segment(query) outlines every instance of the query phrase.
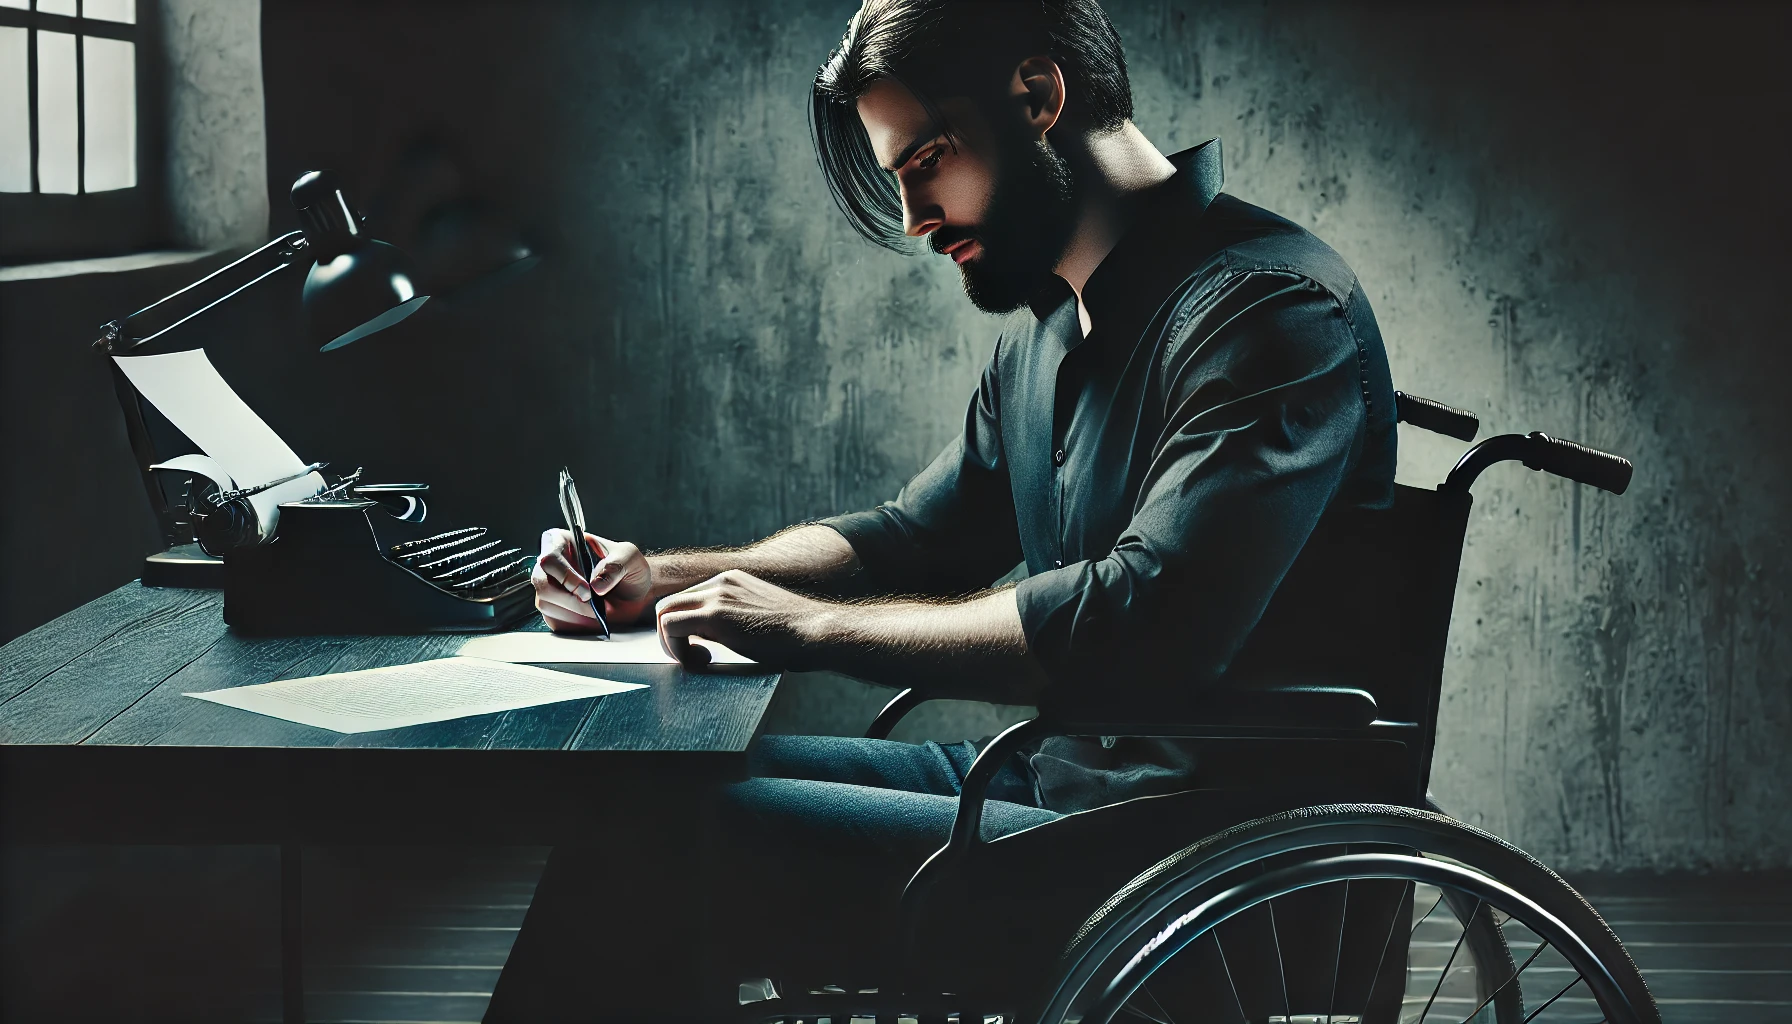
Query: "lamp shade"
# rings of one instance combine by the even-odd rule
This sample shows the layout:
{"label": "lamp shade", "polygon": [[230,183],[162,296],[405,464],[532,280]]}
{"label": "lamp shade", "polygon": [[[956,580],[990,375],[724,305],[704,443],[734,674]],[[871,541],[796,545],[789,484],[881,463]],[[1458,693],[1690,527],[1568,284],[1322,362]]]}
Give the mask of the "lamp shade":
{"label": "lamp shade", "polygon": [[315,261],[306,278],[302,300],[309,333],[322,352],[336,350],[395,324],[420,309],[430,296],[418,292],[415,275],[403,250],[367,236],[333,172],[313,171],[301,176],[292,187],[292,200],[300,215],[309,250]]}
{"label": "lamp shade", "polygon": [[313,341],[321,342],[320,351],[333,351],[401,321],[422,306],[430,296],[417,294],[403,251],[389,244],[368,238],[357,248],[311,266],[303,289],[303,305]]}

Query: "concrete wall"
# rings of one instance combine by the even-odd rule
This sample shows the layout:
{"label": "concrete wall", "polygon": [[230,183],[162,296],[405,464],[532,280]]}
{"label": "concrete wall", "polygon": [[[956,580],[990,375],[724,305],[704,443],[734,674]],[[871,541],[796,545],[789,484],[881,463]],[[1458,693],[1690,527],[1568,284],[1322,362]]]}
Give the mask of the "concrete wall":
{"label": "concrete wall", "polygon": [[[1170,147],[1219,132],[1229,143],[1230,191],[1302,221],[1334,244],[1358,271],[1384,325],[1397,386],[1476,409],[1489,433],[1541,429],[1628,455],[1639,466],[1632,491],[1620,498],[1507,466],[1484,477],[1461,573],[1433,787],[1443,805],[1565,868],[1784,865],[1792,861],[1792,820],[1784,798],[1792,724],[1787,608],[1788,411],[1778,396],[1789,365],[1783,299],[1789,252],[1788,88],[1768,75],[1763,42],[1786,29],[1757,12],[1628,9],[1427,14],[1409,7],[1364,11],[1115,4],[1115,19],[1130,48],[1141,126]],[[1403,428],[1402,478],[1433,484],[1463,447]]]}
{"label": "concrete wall", "polygon": [[268,212],[260,41],[260,4],[252,0],[162,0],[158,7],[166,63],[168,194],[175,243],[195,248],[224,248],[264,241]]}

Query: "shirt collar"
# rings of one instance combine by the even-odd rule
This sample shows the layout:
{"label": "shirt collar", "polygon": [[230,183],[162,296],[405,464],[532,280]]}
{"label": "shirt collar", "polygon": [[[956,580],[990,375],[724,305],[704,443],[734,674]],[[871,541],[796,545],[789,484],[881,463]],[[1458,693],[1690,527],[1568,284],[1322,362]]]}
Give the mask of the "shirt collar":
{"label": "shirt collar", "polygon": [[[1185,228],[1190,216],[1198,218],[1223,188],[1223,168],[1220,139],[1214,138],[1168,157],[1176,170],[1172,177],[1152,189],[1142,204],[1135,221],[1092,274],[1083,291],[1083,300],[1093,318],[1112,294],[1124,291],[1125,284],[1132,276],[1128,268],[1140,258],[1149,259],[1159,247],[1155,244],[1164,232]],[[1028,302],[1037,320],[1043,321],[1074,295],[1067,282],[1054,274]]]}

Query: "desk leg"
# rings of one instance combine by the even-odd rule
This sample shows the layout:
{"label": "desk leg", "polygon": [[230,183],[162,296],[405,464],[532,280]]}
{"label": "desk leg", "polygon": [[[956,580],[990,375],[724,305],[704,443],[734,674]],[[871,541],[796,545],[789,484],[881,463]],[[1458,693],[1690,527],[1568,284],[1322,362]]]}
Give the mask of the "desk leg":
{"label": "desk leg", "polygon": [[281,940],[282,1018],[284,1024],[304,1024],[302,866],[302,847],[295,843],[285,843],[280,846],[281,894]]}

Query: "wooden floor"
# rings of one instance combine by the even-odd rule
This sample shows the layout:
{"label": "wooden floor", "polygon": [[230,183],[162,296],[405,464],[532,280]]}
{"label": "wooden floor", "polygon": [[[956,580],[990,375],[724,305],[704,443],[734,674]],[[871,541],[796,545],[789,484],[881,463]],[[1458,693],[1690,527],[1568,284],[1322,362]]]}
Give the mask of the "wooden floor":
{"label": "wooden floor", "polygon": [[480,1020],[527,909],[548,850],[540,848],[490,848],[466,850],[423,848],[307,849],[305,861],[306,1014],[311,1022],[455,1022]]}
{"label": "wooden floor", "polygon": [[[538,847],[470,850],[402,849],[310,849],[306,858],[307,1015],[314,1022],[430,1022],[479,1021],[526,910],[547,851]],[[1627,945],[1652,988],[1667,1024],[1792,1021],[1792,880],[1784,875],[1766,878],[1582,878],[1576,882]],[[1537,1020],[1594,1021],[1599,1015],[1571,992]],[[1541,962],[1525,975],[1527,1004],[1547,985],[1548,965]],[[1443,1021],[1446,1006],[1439,1003],[1426,1020]]]}
{"label": "wooden floor", "polygon": [[1697,878],[1585,878],[1573,880],[1625,944],[1649,984],[1667,1024],[1687,1024],[1792,1022],[1792,876],[1780,874],[1765,877]]}

